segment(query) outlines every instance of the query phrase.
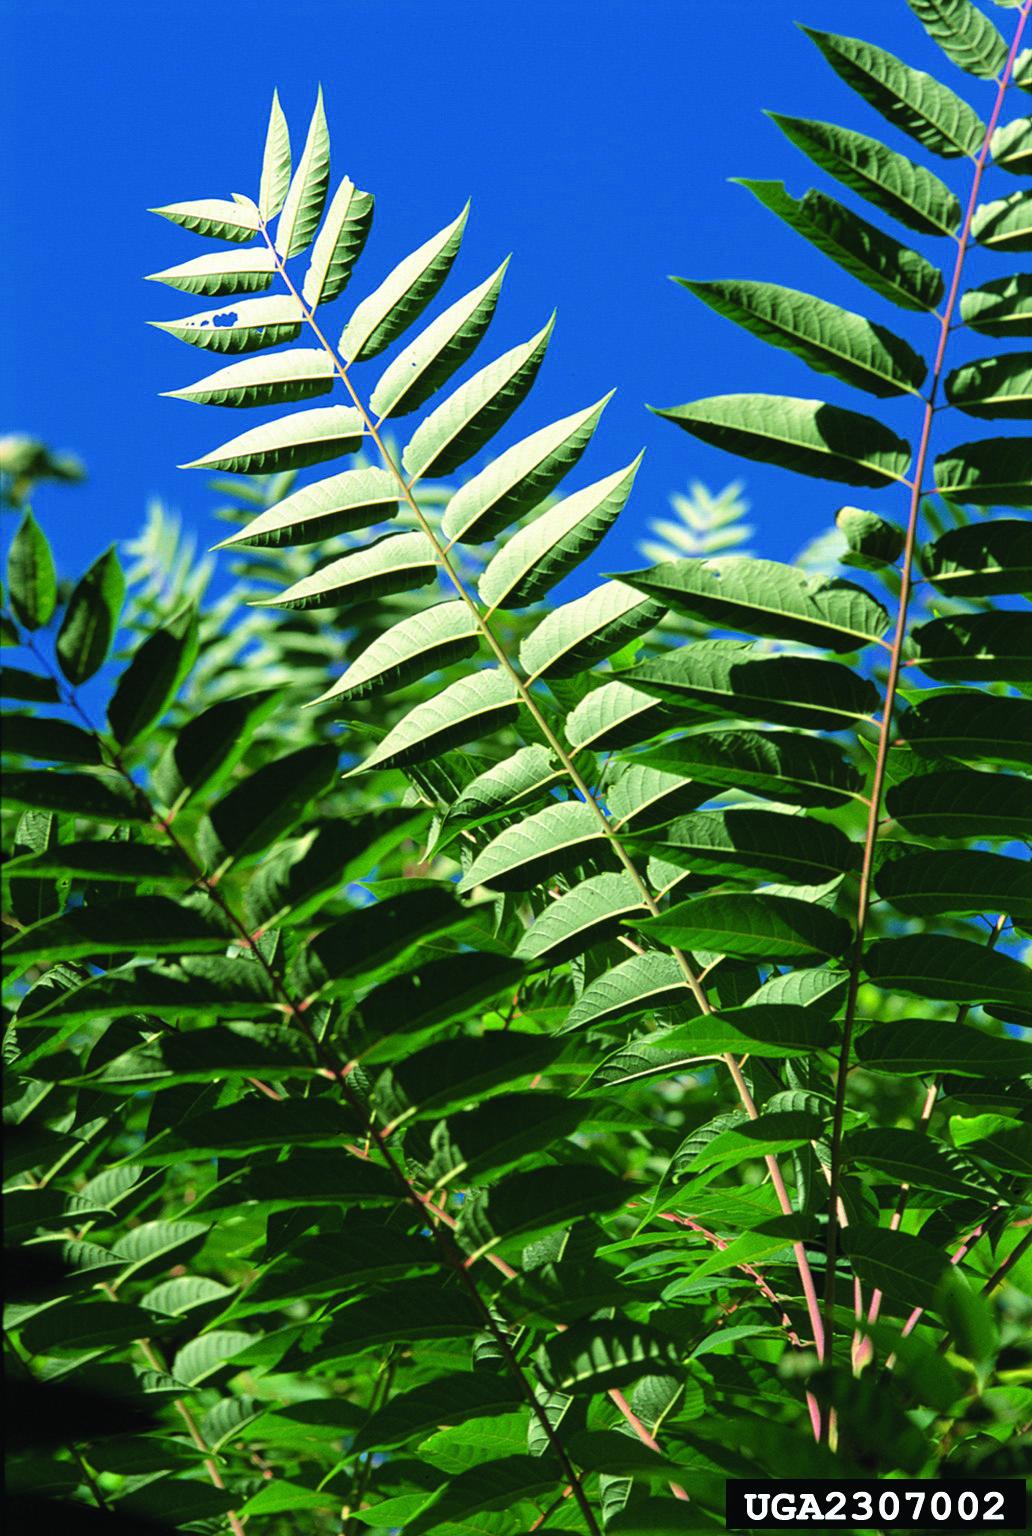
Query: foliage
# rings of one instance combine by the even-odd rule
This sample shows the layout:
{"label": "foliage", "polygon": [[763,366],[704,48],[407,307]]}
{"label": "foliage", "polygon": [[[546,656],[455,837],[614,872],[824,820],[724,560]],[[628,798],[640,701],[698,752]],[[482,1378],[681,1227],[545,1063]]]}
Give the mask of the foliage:
{"label": "foliage", "polygon": [[[983,508],[1027,505],[1028,439],[931,440],[932,419],[1027,414],[1027,356],[1013,352],[956,367],[948,342],[958,309],[976,335],[1028,330],[1024,277],[961,290],[969,243],[1020,251],[1021,199],[979,205],[991,145],[1006,173],[1018,136],[999,116],[1032,0],[1013,17],[1013,47],[973,5],[910,5],[985,100],[985,113],[872,45],[812,33],[833,68],[917,147],[915,161],[853,129],[780,117],[779,126],[823,168],[919,237],[957,236],[954,275],[822,192],[760,199],[880,296],[924,317],[934,346],[790,289],[745,280],[685,283],[716,311],[876,398],[913,395],[917,440],[840,404],[747,393],[659,412],[707,443],[886,495],[885,510],[845,507],[836,520],[850,579],[735,554],[669,559],[555,604],[548,595],[595,552],[630,495],[637,460],[554,496],[589,447],[604,399],[520,438],[451,489],[530,393],[552,325],[454,383],[490,328],[504,267],[408,337],[457,262],[466,210],[397,265],[352,311],[336,348],[326,332],[370,230],[373,199],[346,179],[331,194],[328,133],[320,95],[296,169],[279,100],[273,102],[257,201],[204,199],[157,212],[228,247],[155,276],[226,305],[160,327],[198,348],[245,356],[175,394],[224,409],[304,403],[342,385],[344,402],[268,417],[192,462],[240,478],[228,544],[240,587],[218,604],[155,520],[127,579],[110,551],[69,587],[59,583],[43,531],[27,512],[10,551],[3,638],[22,650],[8,670],[6,857],[9,1360],[16,1377],[15,1503],[55,1521],[102,1506],[108,1529],[458,1533],[720,1530],[725,1476],[1002,1474],[1017,1469],[1028,1412],[1028,983],[1017,954],[1031,922],[1020,842],[1032,835],[1028,767],[1027,523]],[[969,211],[924,160],[971,158]],[[363,449],[369,460],[303,484],[282,477]]]}

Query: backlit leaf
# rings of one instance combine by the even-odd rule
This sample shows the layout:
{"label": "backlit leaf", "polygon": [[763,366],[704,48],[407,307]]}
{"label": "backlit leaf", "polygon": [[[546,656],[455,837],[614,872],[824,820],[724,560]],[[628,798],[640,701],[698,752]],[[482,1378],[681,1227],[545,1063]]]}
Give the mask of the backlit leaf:
{"label": "backlit leaf", "polygon": [[363,423],[357,410],[342,406],[329,406],[300,411],[250,429],[205,455],[179,467],[210,469],[244,474],[271,473],[303,467],[354,452],[362,445]]}
{"label": "backlit leaf", "polygon": [[302,154],[288,188],[278,221],[275,248],[281,258],[289,258],[305,250],[310,243],[320,220],[328,190],[330,170],[330,148],[321,87],[320,86]]}
{"label": "backlit leaf", "polygon": [[358,306],[348,323],[340,340],[340,352],[351,363],[376,355],[390,345],[424,310],[446,279],[459,249],[468,216],[468,203],[458,217],[398,264],[378,288]]}

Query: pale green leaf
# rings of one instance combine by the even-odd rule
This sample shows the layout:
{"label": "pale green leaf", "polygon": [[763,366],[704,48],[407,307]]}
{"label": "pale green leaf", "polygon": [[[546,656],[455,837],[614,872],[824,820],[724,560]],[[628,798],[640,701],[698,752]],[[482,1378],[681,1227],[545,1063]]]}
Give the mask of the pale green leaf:
{"label": "pale green leaf", "polygon": [[278,221],[275,248],[281,258],[287,259],[305,250],[310,243],[320,220],[328,191],[330,171],[330,144],[323,103],[322,90],[320,86],[301,158],[290,182]]}
{"label": "pale green leaf", "polygon": [[478,647],[479,630],[475,617],[461,601],[442,604],[408,616],[383,633],[358,655],[334,686],[313,702],[322,703],[335,699],[355,700],[408,684],[474,654]]}
{"label": "pale green leaf", "polygon": [[605,792],[605,799],[615,826],[630,829],[659,827],[685,812],[693,809],[713,794],[713,786],[682,775],[630,760]]}
{"label": "pale green leaf", "polygon": [[459,885],[460,893],[484,884],[503,890],[523,890],[531,888],[547,875],[563,871],[597,854],[606,839],[598,816],[586,803],[572,800],[553,804],[524,818],[498,834],[474,859]]}
{"label": "pale green leaf", "polygon": [[515,958],[531,961],[540,966],[551,966],[563,963],[617,932],[622,920],[645,911],[641,891],[627,873],[604,873],[589,877],[555,900],[540,914],[514,950]]}
{"label": "pale green leaf", "polygon": [[575,676],[655,627],[665,612],[665,606],[619,581],[607,581],[580,598],[556,608],[543,619],[522,643],[519,654],[520,664],[530,678],[563,678]]}
{"label": "pale green leaf", "polygon": [[519,699],[515,685],[506,673],[497,669],[487,669],[459,679],[435,695],[417,704],[387,734],[357,771],[400,766],[425,761],[455,747],[491,734],[516,717]]}
{"label": "pale green leaf", "polygon": [[274,90],[262,161],[258,206],[262,219],[269,221],[279,213],[285,201],[291,180],[291,150],[288,126],[278,96],[278,91]]}
{"label": "pale green leaf", "polygon": [[274,253],[264,247],[256,247],[250,250],[234,253],[209,253],[147,276],[146,280],[159,282],[185,292],[213,297],[265,290],[271,285],[275,269]]}
{"label": "pale green leaf", "polygon": [[202,199],[171,204],[149,210],[199,235],[240,243],[247,243],[258,233],[259,221],[256,209],[253,204],[243,204],[233,201],[214,199]]}
{"label": "pale green leaf", "polygon": [[200,458],[180,466],[184,468],[199,468],[245,474],[274,473],[307,466],[354,452],[362,445],[363,423],[360,414],[350,407],[330,406],[300,411],[253,428],[237,436]]}
{"label": "pale green leaf", "polygon": [[568,1014],[563,1026],[564,1033],[647,1014],[651,1016],[660,1010],[689,1007],[697,1013],[698,1005],[681,969],[674,957],[655,951],[645,951],[605,971],[586,988]]}
{"label": "pale green leaf", "polygon": [[565,732],[568,743],[578,751],[585,748],[601,751],[639,742],[648,738],[673,722],[667,709],[654,697],[625,683],[613,681],[591,691],[566,717]]}
{"label": "pale green leaf", "polygon": [[996,166],[1014,174],[1026,176],[1032,174],[1032,116],[1023,116],[997,128],[991,140],[991,152]]}
{"label": "pale green leaf", "polygon": [[166,322],[148,322],[153,326],[191,345],[218,352],[237,353],[259,350],[295,340],[301,332],[302,316],[297,300],[290,294],[243,300],[233,305]]}
{"label": "pale green leaf", "polygon": [[645,571],[620,573],[618,578],[675,610],[723,629],[739,629],[748,633],[781,637],[841,652],[852,651],[882,637],[890,624],[886,609],[860,586],[779,563],[733,555],[706,560],[692,559],[670,561]]}
{"label": "pale green leaf", "polygon": [[928,369],[923,360],[901,337],[859,315],[804,292],[772,283],[725,279],[704,282],[677,277],[676,281],[717,312],[767,342],[790,351],[818,372],[835,376],[878,397],[918,392]]}
{"label": "pale green leaf", "polygon": [[371,195],[356,188],[349,178],[345,178],[334,195],[313,248],[310,264],[304,280],[301,297],[311,310],[337,298],[346,286],[354,266],[362,252],[372,224],[374,200]]}
{"label": "pale green leaf", "polygon": [[468,202],[459,216],[397,265],[379,287],[359,305],[351,317],[340,339],[340,353],[351,363],[376,355],[389,345],[421,314],[445,281],[459,249],[469,212]]}
{"label": "pale green leaf", "polygon": [[1032,335],[1032,274],[1019,273],[1012,276],[995,279],[978,288],[968,290],[961,296],[960,307],[962,320],[969,328],[982,334],[1005,337]]}
{"label": "pale green leaf", "polygon": [[800,150],[839,181],[911,229],[926,235],[944,236],[954,233],[961,221],[960,201],[934,173],[866,135],[825,122],[769,113],[775,123]]}
{"label": "pale green leaf", "polygon": [[522,748],[478,775],[465,786],[449,811],[449,819],[478,820],[499,814],[512,807],[543,796],[546,791],[562,779],[562,771],[556,765],[548,749],[538,743]]}
{"label": "pale green leaf", "polygon": [[896,563],[905,548],[905,533],[899,526],[870,511],[845,505],[836,512],[836,526],[846,539],[848,553],[842,557],[844,562],[865,569],[876,569]]}
{"label": "pale green leaf", "polygon": [[495,538],[510,523],[545,499],[580,458],[592,437],[605,406],[612,397],[612,391],[595,404],[547,426],[503,452],[455,493],[446,509],[441,528],[449,543],[481,544]]}
{"label": "pale green leaf", "polygon": [[381,419],[409,414],[427,401],[474,352],[492,320],[509,258],[505,259],[493,274],[477,287],[454,303],[424,329],[392,362],[380,377],[370,398],[371,409]]}
{"label": "pale green leaf", "polygon": [[837,73],[891,123],[914,138],[926,148],[947,158],[962,155],[977,156],[985,136],[985,127],[971,107],[956,94],[927,73],[913,69],[885,50],[860,40],[804,27],[805,31]]}
{"label": "pale green leaf", "polygon": [[238,407],[278,404],[299,401],[330,392],[335,378],[334,362],[322,349],[297,349],[249,359],[227,366],[183,389],[163,392],[166,396],[202,404]]}
{"label": "pale green leaf", "polygon": [[532,604],[574,568],[600,542],[625,505],[643,455],[639,455],[629,466],[576,492],[553,505],[515,533],[492,558],[478,582],[480,599],[491,609],[513,609]]}
{"label": "pale green leaf", "polygon": [[976,210],[971,223],[971,236],[985,248],[1006,253],[1032,251],[1032,194],[1022,191],[980,206]]}
{"label": "pale green leaf", "polygon": [[241,530],[216,545],[215,549],[242,545],[275,548],[312,544],[393,518],[398,509],[398,491],[395,479],[383,470],[365,468],[345,471],[302,488],[262,512]]}
{"label": "pale green leaf", "polygon": [[800,201],[789,196],[783,182],[740,179],[740,183],[755,195],[760,202],[861,283],[897,305],[910,310],[933,311],[942,297],[945,286],[942,273],[918,252],[912,250],[821,191],[810,189]]}
{"label": "pale green leaf", "polygon": [[340,558],[293,584],[276,597],[257,601],[254,606],[272,606],[301,609],[349,606],[378,597],[427,585],[437,577],[435,550],[422,532],[391,534]]}
{"label": "pale green leaf", "polygon": [[542,330],[525,343],[511,349],[464,382],[423,421],[402,454],[404,467],[412,481],[430,475],[437,477],[451,473],[487,443],[520,405],[537,376],[554,324],[554,315]]}
{"label": "pale green leaf", "polygon": [[875,419],[812,399],[760,394],[733,394],[698,400],[681,406],[655,411],[701,440],[741,456],[770,463],[817,478],[837,480],[854,485],[880,487],[903,480],[910,462],[910,446]]}

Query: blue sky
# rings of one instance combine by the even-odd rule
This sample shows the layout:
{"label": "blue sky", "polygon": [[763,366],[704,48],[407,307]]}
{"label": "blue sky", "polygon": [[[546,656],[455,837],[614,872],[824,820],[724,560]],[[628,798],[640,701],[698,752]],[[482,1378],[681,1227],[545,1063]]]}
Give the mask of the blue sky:
{"label": "blue sky", "polygon": [[[818,396],[877,413],[908,436],[917,428],[917,402],[872,402],[740,332],[668,281],[666,275],[763,277],[811,290],[868,314],[930,351],[933,323],[886,305],[809,248],[728,177],[783,178],[796,196],[814,184],[836,191],[780,134],[761,109],[829,118],[912,147],[836,79],[794,21],[868,37],[949,82],[987,114],[993,87],[960,74],[933,46],[900,0],[553,0],[179,0],[171,7],[148,0],[1,0],[7,55],[2,119],[7,146],[3,230],[8,277],[0,293],[6,358],[0,430],[29,432],[86,460],[88,485],[40,491],[35,506],[65,564],[80,566],[111,540],[133,535],[151,494],[178,508],[206,545],[219,535],[203,473],[175,469],[251,423],[234,414],[158,398],[219,364],[143,324],[205,306],[140,277],[214,247],[146,213],[148,206],[184,198],[255,191],[270,94],[278,85],[299,148],[319,79],[326,90],[335,179],[346,172],[377,196],[376,226],[348,292],[333,306],[333,330],[397,260],[474,200],[464,248],[438,308],[465,291],[514,252],[498,313],[477,364],[533,333],[556,305],[560,321],[536,389],[497,442],[500,446],[619,387],[588,457],[566,484],[570,490],[648,451],[629,510],[605,547],[602,569],[629,568],[646,524],[693,475],[717,488],[744,472],[762,554],[788,559],[849,500],[902,516],[902,492],[859,493],[754,465],[743,467],[645,412],[644,402],[667,405],[722,391],[761,390]],[[934,168],[964,194],[970,169],[940,160]],[[970,280],[1000,273],[999,258],[974,252]],[[951,242],[913,240],[927,255],[948,264]],[[939,446],[976,433],[949,424]],[[364,372],[370,389],[380,369],[375,361]]]}

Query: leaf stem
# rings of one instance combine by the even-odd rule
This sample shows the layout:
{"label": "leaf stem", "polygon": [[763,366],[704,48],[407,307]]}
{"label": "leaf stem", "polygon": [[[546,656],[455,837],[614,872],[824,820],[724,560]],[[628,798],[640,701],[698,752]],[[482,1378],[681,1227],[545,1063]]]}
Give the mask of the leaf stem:
{"label": "leaf stem", "polygon": [[907,627],[923,476],[930,449],[931,433],[952,319],[960,291],[960,283],[982,179],[990,147],[1025,26],[1032,11],[1032,0],[1024,0],[981,147],[974,166],[971,188],[960,232],[949,292],[939,322],[940,328],[915,461],[901,574],[898,613],[881,722],[861,868],[857,914],[845,1015],[839,1056],[831,1136],[830,1183],[827,1230],[824,1312],[829,1348],[833,1336],[839,1220],[838,1206],[847,1079],[863,958],[866,925],[871,904],[872,878],[894,709]]}

